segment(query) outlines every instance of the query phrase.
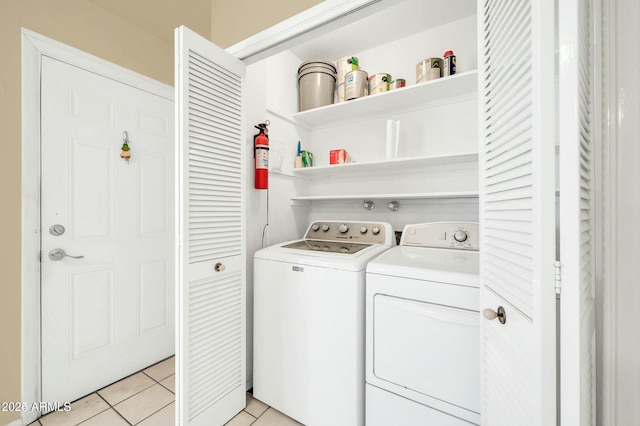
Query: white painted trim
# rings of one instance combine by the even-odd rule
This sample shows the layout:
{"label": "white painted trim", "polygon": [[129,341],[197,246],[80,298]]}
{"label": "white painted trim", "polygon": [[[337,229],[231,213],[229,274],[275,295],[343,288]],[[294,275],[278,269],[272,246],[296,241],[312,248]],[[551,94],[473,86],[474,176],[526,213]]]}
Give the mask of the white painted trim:
{"label": "white painted trim", "polygon": [[[41,401],[40,324],[40,264],[39,259],[40,243],[40,84],[41,54],[33,42],[23,30],[22,41],[22,209],[22,242],[21,247],[22,277],[21,304],[22,322],[21,357],[22,361],[21,376],[21,400],[30,404]],[[22,421],[26,424],[33,422],[40,414],[40,412],[27,411],[22,413]]]}
{"label": "white painted trim", "polygon": [[597,394],[602,391],[602,378],[601,369],[604,344],[603,337],[603,329],[598,326],[599,318],[598,305],[603,305],[603,286],[603,278],[607,271],[604,267],[604,260],[609,249],[604,249],[604,241],[614,236],[605,232],[605,225],[607,218],[603,211],[611,207],[605,200],[608,191],[604,190],[605,186],[609,181],[604,172],[608,167],[606,163],[607,159],[603,152],[608,144],[605,135],[606,126],[603,114],[608,110],[603,100],[604,83],[606,79],[606,63],[602,59],[606,49],[603,45],[606,28],[602,11],[606,0],[592,0],[593,27],[594,31],[593,40],[593,62],[594,72],[592,88],[593,111],[592,109],[594,144],[594,177],[595,186],[593,190],[594,196],[594,247],[595,313],[595,333],[596,337],[594,366],[595,382],[595,424],[603,424],[598,420],[602,415],[602,398]]}
{"label": "white painted trim", "polygon": [[347,24],[391,5],[400,3],[402,0],[325,0],[317,5],[238,43],[227,48],[227,52],[249,64],[283,50],[294,44],[298,44],[314,37],[320,32],[325,32]]}
{"label": "white painted trim", "polygon": [[[21,374],[21,400],[28,403],[41,402],[40,291],[40,265],[39,258],[41,237],[40,210],[40,129],[41,125],[40,108],[40,89],[42,56],[46,56],[106,77],[111,79],[173,101],[175,92],[172,87],[38,34],[23,28],[22,33],[22,241],[21,264],[22,278],[22,331],[21,354],[22,365]],[[19,424],[28,424],[36,420],[40,412],[27,411],[22,413],[22,418]]]}
{"label": "white painted trim", "polygon": [[599,375],[597,400],[598,404],[598,424],[609,425],[617,424],[616,396],[617,390],[617,312],[617,227],[617,163],[618,154],[617,119],[618,104],[617,93],[617,60],[618,56],[617,41],[617,0],[602,0],[601,14],[602,32],[602,83],[601,87],[603,116],[602,123],[601,176],[601,211],[602,217],[598,229],[601,233],[601,237],[597,244],[601,249],[597,274],[597,307],[596,316],[601,318],[598,339]]}

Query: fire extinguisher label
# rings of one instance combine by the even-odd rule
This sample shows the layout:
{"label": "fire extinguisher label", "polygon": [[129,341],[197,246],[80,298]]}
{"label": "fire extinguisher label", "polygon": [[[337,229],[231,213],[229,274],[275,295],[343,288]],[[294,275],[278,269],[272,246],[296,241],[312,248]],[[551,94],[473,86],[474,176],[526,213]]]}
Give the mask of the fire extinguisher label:
{"label": "fire extinguisher label", "polygon": [[269,166],[268,161],[268,151],[267,149],[263,149],[257,148],[256,150],[256,154],[255,158],[256,162],[255,167],[257,169],[268,169]]}

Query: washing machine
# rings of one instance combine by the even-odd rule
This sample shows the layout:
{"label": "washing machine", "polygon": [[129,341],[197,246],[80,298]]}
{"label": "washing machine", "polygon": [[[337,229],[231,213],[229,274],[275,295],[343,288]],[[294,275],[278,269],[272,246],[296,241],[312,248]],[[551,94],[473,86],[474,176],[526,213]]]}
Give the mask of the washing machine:
{"label": "washing machine", "polygon": [[254,257],[254,325],[253,396],[307,426],[364,426],[365,410],[365,287],[366,267],[369,262],[395,244],[394,232],[388,223],[341,221],[318,221],[311,223],[302,239],[279,244],[257,251]]}
{"label": "washing machine", "polygon": [[366,426],[417,426],[421,425],[466,426],[480,424],[480,324],[479,301],[479,231],[477,223],[463,223],[440,222],[405,226],[399,245],[385,252],[368,264],[366,282]]}

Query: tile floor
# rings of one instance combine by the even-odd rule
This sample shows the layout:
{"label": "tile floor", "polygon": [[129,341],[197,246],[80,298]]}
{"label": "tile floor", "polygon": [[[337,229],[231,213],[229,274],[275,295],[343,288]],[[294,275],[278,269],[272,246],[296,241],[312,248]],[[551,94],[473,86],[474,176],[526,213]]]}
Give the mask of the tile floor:
{"label": "tile floor", "polygon": [[[54,412],[42,417],[29,426],[126,426],[130,425],[151,426],[174,426],[175,384],[174,357],[171,357],[79,400],[72,403],[70,412]],[[247,401],[245,409],[228,422],[225,426],[292,426],[301,424],[252,397],[251,393],[247,393]]]}

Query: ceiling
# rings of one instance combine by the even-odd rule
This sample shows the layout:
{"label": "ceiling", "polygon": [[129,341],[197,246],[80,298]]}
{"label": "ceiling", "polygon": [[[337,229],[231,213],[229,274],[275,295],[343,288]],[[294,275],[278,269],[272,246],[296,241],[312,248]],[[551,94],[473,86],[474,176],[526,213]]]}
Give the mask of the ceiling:
{"label": "ceiling", "polygon": [[181,25],[185,25],[209,40],[211,36],[211,10],[212,0],[87,0],[91,3],[105,10],[169,43],[173,43],[174,29]]}

